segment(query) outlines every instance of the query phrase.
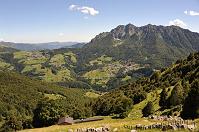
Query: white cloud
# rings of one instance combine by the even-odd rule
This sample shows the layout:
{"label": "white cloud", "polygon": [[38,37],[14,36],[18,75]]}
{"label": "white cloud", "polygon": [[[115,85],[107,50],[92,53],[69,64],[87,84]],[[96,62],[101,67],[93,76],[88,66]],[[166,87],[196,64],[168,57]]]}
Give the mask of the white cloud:
{"label": "white cloud", "polygon": [[199,12],[193,11],[192,10],[188,11],[186,11],[188,10],[184,11],[184,14],[192,16],[199,16]]}
{"label": "white cloud", "polygon": [[74,10],[79,6],[75,5],[70,5],[69,8],[69,10]]}
{"label": "white cloud", "polygon": [[190,10],[190,15],[193,16],[199,16],[199,12],[191,11]]}
{"label": "white cloud", "polygon": [[173,25],[178,26],[184,28],[188,27],[186,26],[188,25],[181,20],[177,19],[174,20],[169,22],[169,25]]}
{"label": "white cloud", "polygon": [[187,16],[188,12],[187,10],[183,12],[185,13],[183,14],[186,14]]}
{"label": "white cloud", "polygon": [[74,5],[70,5],[69,8],[69,10],[74,11],[79,11],[84,14],[88,14],[89,15],[94,16],[100,13],[99,12],[99,11],[93,8],[94,7],[82,6]]}

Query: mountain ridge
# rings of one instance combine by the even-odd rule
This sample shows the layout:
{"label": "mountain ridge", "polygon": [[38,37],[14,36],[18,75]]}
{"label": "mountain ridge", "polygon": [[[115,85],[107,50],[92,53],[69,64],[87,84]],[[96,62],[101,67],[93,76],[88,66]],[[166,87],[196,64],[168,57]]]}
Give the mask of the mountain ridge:
{"label": "mountain ridge", "polygon": [[81,48],[84,44],[85,43],[75,42],[55,42],[39,43],[21,43],[7,42],[1,41],[0,44],[2,46],[14,48],[20,50],[30,51],[41,50],[50,50],[62,48]]}

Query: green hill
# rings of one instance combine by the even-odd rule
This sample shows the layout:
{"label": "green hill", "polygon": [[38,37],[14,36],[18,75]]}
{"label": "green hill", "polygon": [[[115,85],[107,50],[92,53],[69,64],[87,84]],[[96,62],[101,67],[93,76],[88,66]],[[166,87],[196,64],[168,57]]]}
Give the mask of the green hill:
{"label": "green hill", "polygon": [[94,109],[97,115],[102,115],[119,114],[120,117],[126,117],[126,116],[139,118],[143,116],[143,110],[150,101],[152,109],[150,109],[150,114],[165,115],[180,115],[185,118],[198,118],[199,116],[198,109],[199,111],[199,104],[198,106],[199,98],[199,52],[197,53],[193,53],[188,56],[186,60],[179,60],[171,66],[167,68],[161,69],[160,71],[156,71],[150,78],[144,78],[140,79],[136,82],[130,83],[112,91],[102,96],[97,100],[95,106],[94,104]]}
{"label": "green hill", "polygon": [[[0,102],[0,125],[3,125],[3,130],[8,131],[14,129],[30,128],[33,126],[38,127],[43,126],[47,126],[51,124],[54,124],[61,115],[69,115],[75,118],[80,118],[90,116],[91,112],[89,112],[89,105],[86,106],[90,99],[86,95],[86,91],[79,89],[73,89],[65,88],[61,87],[37,80],[33,79],[11,72],[6,72],[0,71],[0,97],[1,95]],[[41,113],[45,111],[45,115],[37,115],[39,110]],[[34,121],[38,121],[36,120],[40,119],[40,125],[35,124]],[[15,124],[17,126],[12,126],[11,124]],[[45,122],[48,121],[48,123]]]}

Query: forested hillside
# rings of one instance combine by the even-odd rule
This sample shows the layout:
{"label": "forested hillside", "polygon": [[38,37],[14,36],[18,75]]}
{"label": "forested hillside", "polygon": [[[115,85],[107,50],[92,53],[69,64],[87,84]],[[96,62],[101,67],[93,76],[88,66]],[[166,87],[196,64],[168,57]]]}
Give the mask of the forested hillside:
{"label": "forested hillside", "polygon": [[151,114],[166,115],[180,115],[184,118],[191,118],[191,119],[199,117],[199,83],[199,52],[197,53],[193,53],[188,56],[186,60],[179,60],[171,66],[167,68],[161,69],[160,71],[156,71],[150,78],[142,78],[135,82],[125,85],[106,94],[102,96],[97,100],[95,106],[94,104],[94,109],[97,115],[105,115],[116,114],[120,117],[132,116],[136,117],[136,114],[140,114],[140,116],[147,116]]}
{"label": "forested hillside", "polygon": [[56,123],[60,116],[64,116],[68,115],[75,118],[80,118],[87,117],[92,115],[91,109],[89,107],[90,98],[85,96],[86,91],[78,89],[70,89],[61,87],[25,77],[16,73],[10,72],[6,72],[0,71],[0,97],[1,95],[0,102],[0,126],[2,127],[2,131],[16,130],[35,127],[39,127],[48,126]]}

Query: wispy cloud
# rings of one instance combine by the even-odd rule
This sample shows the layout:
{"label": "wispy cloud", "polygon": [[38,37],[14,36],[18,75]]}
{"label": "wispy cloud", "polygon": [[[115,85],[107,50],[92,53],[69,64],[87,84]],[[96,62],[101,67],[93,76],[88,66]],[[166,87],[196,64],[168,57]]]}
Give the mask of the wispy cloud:
{"label": "wispy cloud", "polygon": [[199,12],[190,10],[191,11],[186,11],[188,10],[184,11],[184,14],[192,16],[199,16]]}
{"label": "wispy cloud", "polygon": [[171,21],[170,20],[169,25],[173,25],[178,26],[184,28],[188,27],[187,26],[187,24],[181,20],[180,19],[176,19]]}
{"label": "wispy cloud", "polygon": [[69,10],[74,11],[78,11],[84,14],[91,15],[91,16],[95,16],[99,14],[99,13],[100,12],[92,7],[84,6],[74,5],[70,5],[69,8]]}

